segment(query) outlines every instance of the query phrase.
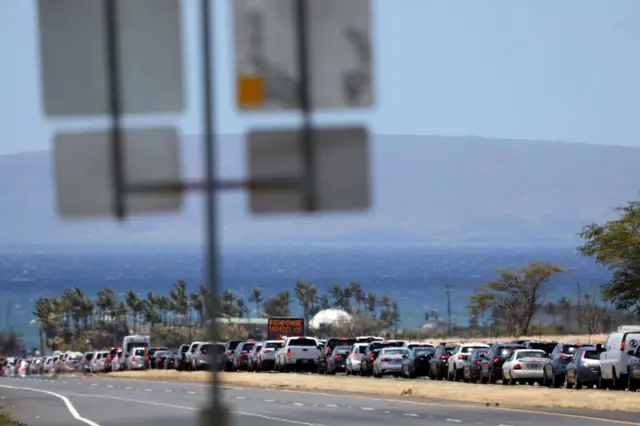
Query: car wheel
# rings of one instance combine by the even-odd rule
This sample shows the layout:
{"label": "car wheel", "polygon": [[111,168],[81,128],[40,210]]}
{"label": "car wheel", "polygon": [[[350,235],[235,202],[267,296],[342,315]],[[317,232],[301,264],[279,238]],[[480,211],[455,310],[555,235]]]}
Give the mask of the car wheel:
{"label": "car wheel", "polygon": [[628,374],[628,382],[627,387],[629,390],[630,391],[634,392],[640,389],[640,382],[639,382],[632,380],[631,374]]}
{"label": "car wheel", "polygon": [[502,384],[505,385],[509,385],[509,379],[508,381],[504,372],[502,374]]}

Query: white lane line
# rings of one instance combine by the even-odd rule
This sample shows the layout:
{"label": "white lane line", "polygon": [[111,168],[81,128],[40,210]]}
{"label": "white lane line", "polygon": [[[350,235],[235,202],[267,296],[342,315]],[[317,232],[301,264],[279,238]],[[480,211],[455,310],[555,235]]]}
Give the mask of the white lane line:
{"label": "white lane line", "polygon": [[497,425],[500,426],[511,426],[513,425],[502,424]]}
{"label": "white lane line", "polygon": [[132,389],[132,387],[128,386],[126,387],[124,388],[126,389]]}
{"label": "white lane line", "polygon": [[191,391],[186,392],[189,394],[194,394],[197,392]]}
{"label": "white lane line", "polygon": [[92,421],[81,416],[73,405],[68,398],[62,395],[49,391],[37,389],[21,387],[17,387],[5,385],[0,385],[0,387],[17,390],[25,390],[29,391],[42,393],[50,395],[55,397],[63,401],[66,407],[72,416],[77,420],[86,424],[90,426],[101,426],[97,423]]}
{"label": "white lane line", "polygon": [[108,388],[114,388],[114,386],[110,385],[105,386]]}
{"label": "white lane line", "polygon": [[263,401],[265,402],[274,402],[274,400],[267,399],[265,400]]}
{"label": "white lane line", "polygon": [[236,399],[242,400],[247,398],[244,398],[246,397],[237,396],[236,395]]}
{"label": "white lane line", "polygon": [[363,407],[362,410],[373,411],[374,409],[375,408]]}
{"label": "white lane line", "polygon": [[326,404],[325,406],[327,407],[336,408],[339,406],[332,404]]}
{"label": "white lane line", "polygon": [[447,422],[451,422],[460,423],[463,421],[459,419],[446,419]]}
{"label": "white lane line", "polygon": [[145,389],[145,391],[149,392],[153,390],[151,389]]}
{"label": "white lane line", "polygon": [[294,405],[299,406],[304,406],[304,404],[302,403],[295,402]]}
{"label": "white lane line", "polygon": [[412,413],[404,413],[404,416],[416,417],[419,415]]}
{"label": "white lane line", "polygon": [[[151,401],[139,400],[103,395],[76,394],[75,396],[86,397],[90,397],[111,399],[133,403],[147,404],[157,406],[180,409],[195,411],[199,411],[200,409],[196,407],[181,406],[177,405],[161,403]],[[261,414],[233,411],[232,410],[231,414],[260,418],[267,420],[284,423],[294,424],[302,426],[326,426],[321,424],[311,423],[281,418],[262,415]],[[90,425],[93,426],[101,426],[99,425]]]}

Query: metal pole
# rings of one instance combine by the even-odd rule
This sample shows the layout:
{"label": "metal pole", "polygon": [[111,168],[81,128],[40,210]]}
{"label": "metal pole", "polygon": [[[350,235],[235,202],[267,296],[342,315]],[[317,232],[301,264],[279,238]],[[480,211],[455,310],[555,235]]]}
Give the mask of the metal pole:
{"label": "metal pole", "polygon": [[113,180],[114,198],[114,209],[116,217],[120,220],[124,219],[126,212],[125,208],[124,187],[125,187],[123,165],[123,151],[121,117],[122,113],[121,107],[119,45],[118,28],[118,18],[117,0],[103,0],[103,4],[105,13],[105,20],[107,63],[108,69],[107,78],[109,110],[112,122],[111,131],[111,156]]}
{"label": "metal pole", "polygon": [[303,157],[304,177],[306,185],[304,196],[304,204],[306,212],[311,212],[317,210],[317,204],[315,182],[316,175],[314,157],[314,148],[312,114],[312,103],[310,86],[311,82],[310,78],[309,41],[309,8],[307,0],[297,0],[295,4],[295,19],[297,23],[297,35],[298,43],[297,55],[300,78],[298,85],[300,107],[302,116],[302,137],[301,144]]}
{"label": "metal pole", "polygon": [[[213,11],[209,0],[201,0],[202,57],[203,111],[203,146],[205,154],[206,189],[205,194],[206,262],[207,278],[210,297],[215,297],[218,293],[218,267],[216,205],[215,166],[214,104],[213,91],[214,82],[213,73],[213,49],[211,24]],[[205,409],[202,420],[203,424],[226,426],[228,422],[227,415],[220,403],[219,393],[217,365],[213,365],[211,386],[212,394],[211,407]],[[210,317],[210,325],[209,329],[210,339],[214,342],[218,340],[218,331],[214,312]]]}

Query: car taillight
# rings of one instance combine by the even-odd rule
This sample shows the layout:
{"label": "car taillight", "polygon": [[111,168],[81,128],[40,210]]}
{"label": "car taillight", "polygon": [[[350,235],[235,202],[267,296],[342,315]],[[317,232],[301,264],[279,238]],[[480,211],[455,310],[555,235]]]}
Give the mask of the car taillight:
{"label": "car taillight", "polygon": [[256,350],[252,353],[255,355],[259,354],[258,353],[258,350]]}
{"label": "car taillight", "polygon": [[332,354],[332,350],[333,349],[329,348],[327,350],[327,355],[331,356],[330,355]]}
{"label": "car taillight", "polygon": [[382,358],[381,359],[382,362],[388,362],[392,360],[389,358],[384,357]]}
{"label": "car taillight", "polygon": [[105,362],[104,358],[102,361],[101,359],[101,363],[104,364]]}
{"label": "car taillight", "polygon": [[562,358],[567,358],[570,356],[564,353],[561,353],[560,356]]}
{"label": "car taillight", "polygon": [[136,359],[136,357],[134,356],[132,356],[132,361],[135,361]]}
{"label": "car taillight", "polygon": [[516,364],[513,368],[515,369],[513,370],[521,370],[521,366],[520,364]]}
{"label": "car taillight", "polygon": [[440,359],[443,360],[447,359],[449,357],[446,355],[440,355]]}
{"label": "car taillight", "polygon": [[481,365],[481,360],[476,360],[476,365]]}
{"label": "car taillight", "polygon": [[464,357],[464,355],[458,355],[458,359],[463,359]]}
{"label": "car taillight", "polygon": [[620,350],[622,352],[624,352],[625,348],[625,340],[623,340],[621,341]]}
{"label": "car taillight", "polygon": [[498,363],[501,359],[500,357],[496,357],[493,359],[493,363]]}
{"label": "car taillight", "polygon": [[334,358],[338,359],[342,359],[343,357],[342,355],[338,354],[334,356],[336,357]]}
{"label": "car taillight", "polygon": [[150,356],[148,354],[146,357],[147,362],[148,361],[150,360]]}
{"label": "car taillight", "polygon": [[263,353],[267,353],[272,352],[272,349],[265,349],[264,348]]}
{"label": "car taillight", "polygon": [[286,356],[289,357],[291,356],[291,351],[290,347],[287,351]]}
{"label": "car taillight", "polygon": [[247,356],[247,352],[245,351],[243,351],[240,353],[240,357],[245,357]]}
{"label": "car taillight", "polygon": [[65,365],[68,366],[69,364],[68,360],[67,362],[66,360]]}
{"label": "car taillight", "polygon": [[370,360],[373,361],[375,360],[375,356],[374,353],[371,353],[370,356]]}
{"label": "car taillight", "polygon": [[88,361],[88,358],[86,357],[85,356],[84,361]]}
{"label": "car taillight", "polygon": [[200,354],[204,354],[204,351],[202,350],[199,351]]}
{"label": "car taillight", "polygon": [[232,355],[233,353],[233,351],[227,351],[227,355]]}

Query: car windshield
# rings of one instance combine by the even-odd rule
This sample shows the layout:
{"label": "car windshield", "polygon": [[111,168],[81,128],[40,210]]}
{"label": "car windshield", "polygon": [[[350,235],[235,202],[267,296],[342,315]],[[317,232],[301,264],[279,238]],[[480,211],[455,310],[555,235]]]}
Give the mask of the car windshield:
{"label": "car windshield", "polygon": [[240,343],[243,343],[240,341],[232,341],[230,342],[229,343],[229,350],[235,350]]}
{"label": "car windshield", "polygon": [[94,354],[92,353],[87,353],[85,356],[85,357],[87,360],[91,360],[93,358]]}
{"label": "car windshield", "polygon": [[288,343],[288,346],[294,346],[311,347],[315,347],[317,346],[317,342],[313,339],[305,338],[297,338],[295,339],[290,339]]}
{"label": "car windshield", "polygon": [[521,351],[517,353],[516,358],[516,359],[531,358],[547,358],[547,354],[543,351],[540,351],[533,350],[529,351]]}
{"label": "car windshield", "polygon": [[563,348],[562,353],[567,354],[574,354],[581,348],[585,346],[584,344],[577,344],[575,345],[565,345]]}
{"label": "car windshield", "polygon": [[423,344],[411,344],[407,346],[408,349],[412,349],[420,347],[425,347],[425,348],[429,347],[433,347],[431,345]]}
{"label": "car windshield", "polygon": [[252,350],[254,346],[254,344],[250,343],[243,345],[243,346],[241,350],[247,352]]}
{"label": "car windshield", "polygon": [[431,353],[435,352],[436,351],[432,348],[428,347],[415,347],[412,349],[414,356],[420,356]]}
{"label": "car windshield", "polygon": [[189,348],[189,345],[185,345],[181,346],[180,352],[183,353],[184,353],[188,352]]}
{"label": "car windshield", "polygon": [[128,342],[125,348],[125,352],[129,353],[130,352],[136,347],[141,347],[148,348],[148,346],[149,346],[147,342]]}
{"label": "car windshield", "polygon": [[384,355],[393,355],[393,356],[409,354],[409,350],[407,349],[402,349],[398,348],[400,349],[387,349],[384,351]]}
{"label": "car windshield", "polygon": [[363,354],[366,352],[366,346],[358,346],[358,353]]}
{"label": "car windshield", "polygon": [[138,348],[134,349],[134,355],[139,356],[140,356],[144,355],[145,349],[141,348]]}
{"label": "car windshield", "polygon": [[465,346],[467,347],[462,347],[461,352],[462,353],[470,353],[474,350],[477,349],[486,349],[486,347],[482,346]]}
{"label": "car windshield", "polygon": [[514,350],[519,349],[516,347],[503,347],[499,349],[498,350],[498,356],[502,358],[507,358],[512,354]]}
{"label": "car windshield", "polygon": [[583,357],[585,359],[596,360],[600,360],[600,352],[594,351],[585,351]]}
{"label": "car windshield", "polygon": [[531,349],[542,350],[546,352],[547,353],[552,353],[554,349],[557,344],[556,343],[538,342],[530,342],[527,346]]}
{"label": "car windshield", "polygon": [[280,342],[271,342],[266,344],[265,349],[278,349],[282,347],[282,343]]}
{"label": "car windshield", "polygon": [[337,346],[335,349],[335,353],[338,353],[343,354],[349,352],[350,352],[351,347],[349,346]]}

